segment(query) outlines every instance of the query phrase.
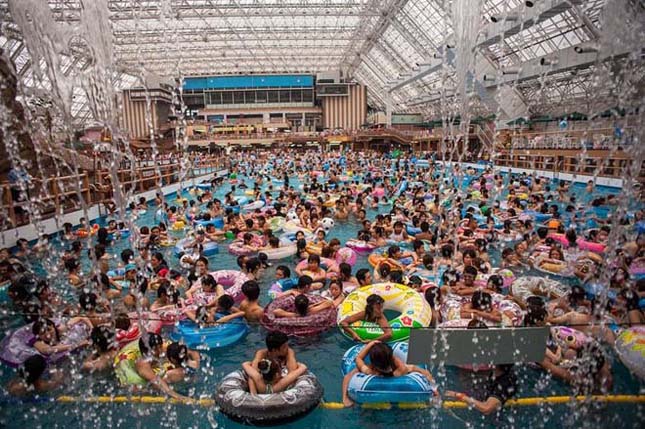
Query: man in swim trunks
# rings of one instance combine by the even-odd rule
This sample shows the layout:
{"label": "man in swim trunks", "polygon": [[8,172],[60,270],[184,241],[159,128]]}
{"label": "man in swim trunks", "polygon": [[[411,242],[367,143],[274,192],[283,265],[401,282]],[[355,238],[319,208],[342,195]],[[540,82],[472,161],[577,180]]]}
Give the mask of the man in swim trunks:
{"label": "man in swim trunks", "polygon": [[266,349],[262,349],[257,351],[253,360],[252,363],[253,368],[258,369],[259,362],[264,359],[276,359],[280,364],[283,375],[287,374],[292,371],[295,371],[298,367],[298,363],[295,356],[295,352],[288,346],[288,338],[286,334],[279,332],[268,332],[266,339]]}

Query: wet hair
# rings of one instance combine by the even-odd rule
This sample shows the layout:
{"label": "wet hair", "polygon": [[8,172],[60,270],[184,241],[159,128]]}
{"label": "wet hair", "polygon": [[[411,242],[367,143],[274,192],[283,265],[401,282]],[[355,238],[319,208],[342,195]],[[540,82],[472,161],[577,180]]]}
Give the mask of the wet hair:
{"label": "wet hair", "polygon": [[356,273],[356,277],[360,284],[362,284],[366,279],[368,273],[369,275],[369,270],[365,268],[361,268],[363,269],[359,269]]}
{"label": "wet hair", "polygon": [[247,273],[250,273],[255,271],[259,269],[261,265],[260,259],[256,258],[251,258],[247,260],[245,268]]}
{"label": "wet hair", "polygon": [[268,333],[266,337],[265,341],[268,351],[273,351],[278,349],[284,344],[288,343],[288,339],[287,335],[281,332],[274,331]]}
{"label": "wet hair", "polygon": [[313,279],[309,276],[307,275],[303,275],[299,279],[298,278],[297,289],[302,290],[308,287],[313,283]]}
{"label": "wet hair", "polygon": [[80,266],[79,262],[74,258],[70,258],[66,260],[64,264],[67,271],[71,273],[72,272],[79,268]]}
{"label": "wet hair", "polygon": [[369,352],[370,362],[373,368],[379,371],[382,376],[392,376],[395,368],[394,356],[392,348],[387,343],[376,343],[371,348]]}
{"label": "wet hair", "polygon": [[121,330],[128,330],[131,326],[131,321],[129,317],[126,313],[120,313],[115,316],[115,328]]}
{"label": "wet hair", "polygon": [[33,323],[32,330],[32,334],[36,336],[40,335],[49,326],[53,327],[55,331],[56,340],[60,342],[60,335],[58,329],[52,320],[44,318],[40,318]]}
{"label": "wet hair", "polygon": [[399,270],[393,270],[395,271],[391,271],[388,277],[390,282],[396,283],[400,284],[403,283],[403,272]]}
{"label": "wet hair", "polygon": [[258,283],[254,280],[250,280],[242,283],[242,292],[248,300],[253,301],[258,300],[260,292],[260,288]]}
{"label": "wet hair", "polygon": [[478,290],[473,293],[471,300],[471,304],[474,309],[481,310],[488,310],[492,309],[492,297],[489,293]]}
{"label": "wet hair", "polygon": [[502,277],[496,274],[490,275],[487,281],[487,286],[492,286],[492,290],[500,291],[503,286],[503,281]]}
{"label": "wet hair", "polygon": [[262,375],[264,382],[269,382],[273,380],[280,369],[280,365],[278,361],[274,359],[266,358],[261,360],[258,364],[258,370]]}
{"label": "wet hair", "polygon": [[400,247],[396,245],[393,245],[389,247],[387,252],[389,257],[394,257],[394,255],[401,251]]}
{"label": "wet hair", "polygon": [[229,295],[227,294],[223,294],[225,295],[221,295],[218,299],[218,306],[227,311],[231,309],[231,308],[234,304],[234,299]]}
{"label": "wet hair", "polygon": [[539,325],[541,323],[546,319],[547,314],[546,310],[544,306],[528,305],[526,313],[524,320],[525,325],[530,327]]}
{"label": "wet hair", "polygon": [[440,253],[443,258],[450,258],[453,256],[454,250],[453,246],[449,244],[445,244],[440,248]]}
{"label": "wet hair", "polygon": [[576,244],[577,239],[577,235],[574,229],[570,229],[566,231],[565,236],[567,240],[571,246],[575,246]]}
{"label": "wet hair", "polygon": [[276,267],[276,271],[280,270],[283,274],[285,279],[291,277],[291,271],[287,266],[283,265],[278,265],[280,266]]}
{"label": "wet hair", "polygon": [[19,368],[18,373],[19,377],[23,379],[27,385],[33,385],[43,374],[47,366],[46,358],[39,354],[31,356],[27,358]]}
{"label": "wet hair", "polygon": [[81,292],[79,299],[79,303],[81,307],[84,311],[90,311],[95,309],[97,305],[97,295],[94,293]]}
{"label": "wet hair", "polygon": [[133,250],[129,249],[125,249],[121,252],[120,256],[123,263],[126,264],[130,263],[133,258],[134,258],[134,254]]}
{"label": "wet hair", "polygon": [[97,326],[92,329],[90,336],[93,345],[97,349],[102,353],[107,352],[114,343],[115,339],[115,334],[111,327],[105,326]]}
{"label": "wet hair", "polygon": [[315,263],[319,265],[320,265],[321,259],[320,261],[320,256],[313,254],[309,256],[307,260],[308,263]]}
{"label": "wet hair", "polygon": [[459,272],[453,269],[450,269],[445,271],[442,275],[441,279],[443,284],[447,284],[456,283],[460,280],[461,276],[460,276]]}
{"label": "wet hair", "polygon": [[473,319],[467,324],[467,329],[488,329],[488,326],[482,321],[478,319]]}
{"label": "wet hair", "polygon": [[163,338],[158,334],[149,332],[149,333],[142,335],[139,341],[139,348],[142,354],[145,355],[149,354],[152,349],[163,344]]}
{"label": "wet hair", "polygon": [[390,265],[386,264],[380,264],[378,268],[379,275],[383,278],[388,278],[391,272],[391,268]]}
{"label": "wet hair", "polygon": [[384,299],[380,296],[376,294],[372,294],[367,297],[366,301],[365,312],[365,317],[366,321],[374,321],[374,306],[380,304],[384,304]]}
{"label": "wet hair", "polygon": [[297,295],[294,302],[296,311],[300,316],[306,316],[309,305],[309,299],[304,295]]}
{"label": "wet hair", "polygon": [[464,276],[467,274],[472,276],[476,278],[476,277],[478,273],[477,269],[473,266],[466,266],[463,271]]}
{"label": "wet hair", "polygon": [[188,356],[188,348],[183,344],[177,342],[173,342],[168,345],[166,352],[167,359],[172,363],[177,366],[181,366],[187,360]]}
{"label": "wet hair", "polygon": [[339,270],[342,278],[347,279],[351,278],[351,274],[352,266],[345,262],[343,262],[339,264]]}

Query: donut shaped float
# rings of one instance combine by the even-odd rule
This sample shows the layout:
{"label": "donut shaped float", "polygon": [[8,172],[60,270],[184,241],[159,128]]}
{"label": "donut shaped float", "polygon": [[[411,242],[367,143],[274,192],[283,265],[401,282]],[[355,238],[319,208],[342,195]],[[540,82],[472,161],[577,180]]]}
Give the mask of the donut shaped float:
{"label": "donut shaped float", "polygon": [[[391,341],[400,341],[408,338],[410,334],[410,328],[428,327],[433,316],[431,308],[424,298],[413,289],[403,285],[394,283],[378,283],[356,289],[348,295],[339,308],[338,313],[338,324],[348,317],[365,309],[367,297],[373,294],[379,295],[384,301],[384,310],[396,310],[400,315],[393,319],[388,321],[392,331]],[[377,324],[363,321],[358,321],[351,325],[351,329],[363,340],[370,340],[375,339],[383,335],[383,331]],[[345,331],[341,330],[344,335],[351,339]]]}
{"label": "donut shaped float", "polygon": [[[14,368],[18,367],[24,363],[29,357],[40,354],[33,346],[36,341],[36,337],[32,332],[33,323],[31,323],[13,331],[4,337],[0,343],[0,361]],[[91,332],[86,325],[82,323],[77,323],[69,328],[65,335],[61,337],[61,344],[78,344],[88,339]],[[62,352],[44,356],[50,362],[57,362],[68,356],[71,352]]]}
{"label": "donut shaped float", "polygon": [[[294,317],[282,318],[276,317],[272,311],[278,308],[295,313],[295,295],[286,295],[274,299],[265,309],[264,314],[261,320],[261,324],[268,330],[281,332],[287,335],[298,336],[306,336],[319,334],[327,330],[336,323],[336,308],[333,306],[317,313],[301,317]],[[308,295],[310,305],[314,305],[327,300],[319,295]]]}
{"label": "donut shaped float", "polygon": [[357,255],[355,251],[348,247],[344,247],[339,249],[336,255],[335,259],[337,264],[346,263],[353,267],[355,264],[357,259]]}
{"label": "donut shaped float", "polygon": [[276,248],[272,248],[262,249],[261,252],[267,255],[268,260],[278,260],[290,257],[297,253],[297,246],[293,244],[285,244],[281,243],[280,247]]}
{"label": "donut shaped float", "polygon": [[258,252],[258,250],[253,250],[248,248],[243,245],[243,242],[239,241],[235,241],[229,245],[228,248],[228,252],[234,255],[239,256],[244,256],[251,255]]}
{"label": "donut shaped float", "polygon": [[568,292],[569,288],[563,284],[555,280],[546,277],[534,276],[523,276],[515,280],[511,287],[511,292],[514,297],[518,298],[521,302],[526,303],[527,298],[533,296],[537,296],[545,298],[545,300],[557,299],[565,296]]}
{"label": "donut shaped float", "polygon": [[138,313],[135,312],[127,314],[131,320],[131,327],[127,330],[117,330],[115,338],[120,347],[121,347],[137,339],[141,336],[140,323],[142,324],[145,332],[159,334],[163,324],[161,318],[155,313],[149,312],[151,313],[146,312],[142,313],[141,323],[138,321]]}
{"label": "donut shaped float", "polygon": [[270,286],[268,293],[270,300],[273,300],[280,295],[285,292],[296,287],[298,282],[298,278],[287,278],[283,279],[279,279]]}
{"label": "donut shaped float", "polygon": [[[412,372],[406,375],[398,377],[386,377],[359,373],[353,374],[348,386],[348,395],[357,403],[428,403],[437,392],[437,387],[421,374],[416,372]],[[366,345],[360,344],[352,347],[346,351],[343,357],[341,369],[344,376],[356,368],[355,358]],[[408,342],[396,342],[390,344],[394,356],[407,363]]]}
{"label": "donut shaped float", "polygon": [[353,239],[351,239],[346,241],[346,247],[350,248],[356,251],[357,252],[366,253],[364,252],[369,252],[375,249],[375,247],[371,244],[365,241],[361,240]]}
{"label": "donut shaped float", "polygon": [[645,380],[645,327],[641,326],[633,326],[623,331],[617,338],[615,342],[615,348],[618,355],[623,364],[632,372],[638,376],[641,380]]}
{"label": "donut shaped float", "polygon": [[239,370],[226,375],[217,387],[214,399],[220,411],[225,415],[233,420],[255,425],[275,425],[292,420],[309,412],[318,406],[323,397],[323,389],[315,376],[308,372],[299,377],[291,388],[280,393],[252,395],[249,391],[248,381],[244,371]]}
{"label": "donut shaped float", "polygon": [[[194,249],[187,249],[183,247],[194,241],[192,238],[188,237],[178,241],[175,245],[173,252],[176,257],[183,253],[189,253]],[[202,254],[207,257],[215,255],[219,253],[219,246],[215,241],[202,242],[203,251]]]}
{"label": "donut shaped float", "polygon": [[242,290],[242,286],[246,281],[250,280],[247,274],[240,271],[232,270],[220,270],[209,273],[217,283],[221,285],[225,288],[225,293],[229,295],[237,302],[241,302],[244,297]]}
{"label": "donut shaped float", "polygon": [[224,228],[224,222],[223,218],[219,217],[209,220],[198,220],[194,221],[195,226],[201,226],[206,227],[212,225],[216,228],[220,229]]}
{"label": "donut shaped float", "polygon": [[[248,324],[241,318],[232,320],[226,323],[218,324],[213,326],[201,327],[190,320],[185,320],[178,323],[170,336],[172,340],[184,342],[188,348],[199,350],[208,350],[216,348],[225,347],[236,343],[242,339],[248,332]],[[218,317],[223,316],[218,313]]]}

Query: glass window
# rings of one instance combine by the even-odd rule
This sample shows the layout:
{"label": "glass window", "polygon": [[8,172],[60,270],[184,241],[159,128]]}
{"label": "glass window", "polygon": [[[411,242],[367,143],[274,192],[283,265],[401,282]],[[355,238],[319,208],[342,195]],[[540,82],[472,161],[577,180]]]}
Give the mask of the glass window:
{"label": "glass window", "polygon": [[294,102],[302,102],[302,96],[303,90],[297,89],[299,90],[291,90],[291,101]]}
{"label": "glass window", "polygon": [[256,91],[256,102],[259,103],[266,103],[267,101],[267,91],[265,90],[260,90]]}
{"label": "glass window", "polygon": [[280,90],[279,93],[279,101],[282,102],[280,103],[291,102],[290,91],[288,90]]}
{"label": "glass window", "polygon": [[254,104],[256,101],[256,96],[255,91],[245,91],[245,103],[248,104]]}
{"label": "glass window", "polygon": [[302,91],[302,101],[305,102],[313,102],[313,90],[309,89],[306,89]]}
{"label": "glass window", "polygon": [[221,93],[217,92],[213,92],[211,93],[210,94],[210,103],[208,104],[214,104],[212,105],[218,104],[222,104],[221,95]]}
{"label": "glass window", "polygon": [[278,92],[280,91],[270,90],[268,92],[268,102],[271,103],[278,103],[279,101],[279,97]]}
{"label": "glass window", "polygon": [[231,92],[223,92],[221,93],[222,97],[222,104],[233,104],[233,93]]}
{"label": "glass window", "polygon": [[245,103],[244,92],[245,91],[235,91],[233,94],[233,104],[243,104]]}

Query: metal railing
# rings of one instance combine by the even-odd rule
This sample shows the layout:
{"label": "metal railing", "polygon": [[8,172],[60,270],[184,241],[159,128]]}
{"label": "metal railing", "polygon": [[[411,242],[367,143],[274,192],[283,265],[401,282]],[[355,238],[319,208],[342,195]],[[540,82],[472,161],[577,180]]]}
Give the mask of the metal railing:
{"label": "metal railing", "polygon": [[[78,210],[83,206],[79,196],[79,187],[82,200],[89,206],[109,201],[113,197],[112,172],[106,169],[99,169],[90,175],[86,172],[76,175],[47,177],[46,179],[36,178],[31,179],[23,202],[13,198],[17,190],[16,186],[6,182],[0,183],[0,230],[11,229],[31,222],[34,207],[39,213],[42,220]],[[207,157],[191,160],[184,174],[181,159],[168,163],[159,163],[159,165],[144,165],[138,160],[135,168],[120,169],[116,171],[120,187],[124,193],[129,192],[140,193],[155,189],[158,185],[165,186],[176,183],[181,179],[186,180],[226,168],[225,157]]]}
{"label": "metal railing", "polygon": [[[547,171],[555,173],[561,173],[585,175],[594,175],[602,177],[621,178],[625,176],[628,169],[632,168],[633,160],[628,158],[623,152],[617,152],[610,155],[609,151],[603,156],[592,156],[588,154],[581,156],[582,152],[576,155],[556,155],[552,153],[536,151],[530,153],[505,151],[497,155],[494,161],[496,165],[517,168]],[[645,162],[640,168],[639,181],[645,180]]]}

